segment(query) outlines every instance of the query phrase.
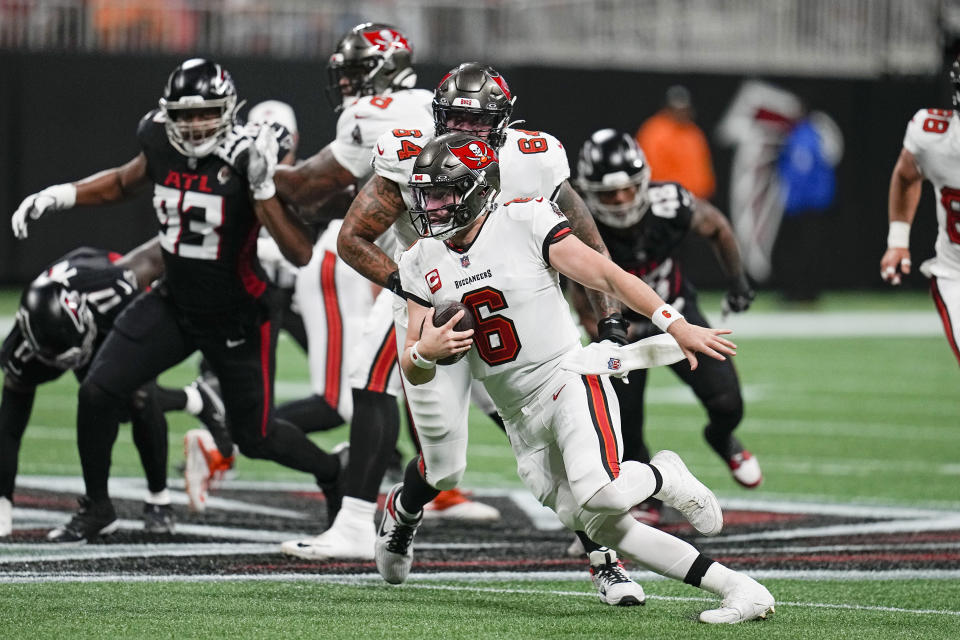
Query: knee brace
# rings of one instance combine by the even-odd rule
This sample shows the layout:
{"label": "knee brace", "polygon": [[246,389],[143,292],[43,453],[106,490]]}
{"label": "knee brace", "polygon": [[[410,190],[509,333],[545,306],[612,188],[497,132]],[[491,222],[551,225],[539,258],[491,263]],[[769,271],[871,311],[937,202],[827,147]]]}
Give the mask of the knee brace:
{"label": "knee brace", "polygon": [[582,506],[585,510],[602,514],[619,514],[626,513],[631,507],[642,502],[652,495],[656,486],[656,478],[649,466],[643,463],[632,461],[623,461],[620,466],[620,472],[618,477],[604,486],[586,501]]}

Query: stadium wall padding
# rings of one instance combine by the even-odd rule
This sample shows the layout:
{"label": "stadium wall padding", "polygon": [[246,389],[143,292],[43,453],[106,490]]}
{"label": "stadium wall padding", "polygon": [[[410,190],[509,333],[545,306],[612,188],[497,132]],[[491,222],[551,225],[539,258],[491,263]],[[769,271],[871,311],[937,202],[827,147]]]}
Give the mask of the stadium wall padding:
{"label": "stadium wall padding", "polygon": [[[0,52],[0,137],[0,202],[7,220],[23,197],[51,184],[74,180],[128,161],[138,153],[134,130],[141,115],[155,107],[168,73],[180,62],[180,58]],[[781,238],[784,250],[795,256],[809,256],[821,266],[806,273],[803,267],[793,270],[795,278],[813,278],[818,288],[865,288],[881,286],[877,265],[885,247],[887,194],[890,174],[900,149],[906,122],[919,107],[949,107],[945,78],[892,78],[866,79],[766,78],[798,94],[810,108],[826,111],[837,121],[845,136],[845,156],[838,170],[838,195],[835,205],[814,233]],[[709,136],[744,78],[731,75],[636,72],[574,68],[500,67],[518,98],[514,117],[526,119],[525,128],[549,131],[565,143],[573,172],[578,145],[595,129],[611,125],[631,132],[660,107],[666,87],[681,82],[691,90],[699,123]],[[0,284],[25,283],[48,262],[81,243],[124,251],[151,237],[156,227],[148,193],[122,205],[52,214],[32,226],[27,241],[15,241],[6,222],[0,235]],[[248,105],[270,98],[285,100],[295,107],[301,130],[301,157],[310,155],[333,138],[336,119],[325,98],[326,71],[323,63],[258,59],[223,59]],[[681,256],[694,282],[702,288],[723,287],[724,279],[708,245],[698,239],[687,242]],[[914,265],[932,254],[936,226],[932,190],[926,186],[913,233]],[[731,151],[712,144],[719,187],[714,202],[726,213]],[[447,69],[436,65],[419,66],[420,86],[432,87]],[[914,275],[907,286],[925,287],[923,279]]]}

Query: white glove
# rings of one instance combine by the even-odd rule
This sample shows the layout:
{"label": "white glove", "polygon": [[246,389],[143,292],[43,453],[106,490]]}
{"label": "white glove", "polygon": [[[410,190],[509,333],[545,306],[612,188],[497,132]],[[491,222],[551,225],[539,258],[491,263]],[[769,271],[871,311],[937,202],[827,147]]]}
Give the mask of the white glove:
{"label": "white glove", "polygon": [[686,358],[674,338],[668,334],[659,334],[625,346],[620,346],[608,341],[593,343],[566,356],[560,363],[561,368],[584,375],[615,375],[622,378],[632,370],[643,369],[672,364]]}
{"label": "white glove", "polygon": [[14,213],[11,222],[14,235],[19,239],[24,239],[28,237],[27,225],[29,220],[38,220],[47,210],[54,211],[66,209],[74,206],[76,199],[76,187],[70,183],[47,187],[41,191],[25,198]]}
{"label": "white glove", "polygon": [[266,200],[272,198],[276,192],[274,180],[274,174],[276,169],[279,150],[279,143],[276,137],[276,133],[270,125],[263,125],[249,148],[248,173],[248,180],[253,197],[258,200]]}

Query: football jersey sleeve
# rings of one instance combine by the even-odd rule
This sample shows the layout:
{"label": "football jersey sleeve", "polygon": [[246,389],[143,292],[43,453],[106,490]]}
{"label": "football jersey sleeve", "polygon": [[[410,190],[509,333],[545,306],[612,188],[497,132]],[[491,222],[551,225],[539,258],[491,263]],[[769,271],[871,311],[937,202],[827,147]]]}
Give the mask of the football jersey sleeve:
{"label": "football jersey sleeve", "polygon": [[147,151],[158,148],[166,143],[165,118],[163,112],[158,109],[154,109],[143,116],[140,120],[137,127],[137,139],[142,151],[150,155]]}
{"label": "football jersey sleeve", "polygon": [[344,110],[338,119],[336,137],[330,146],[335,159],[358,179],[364,179],[370,175],[373,149],[378,138],[386,132],[407,125],[423,130],[432,131],[432,114],[428,106],[433,95],[424,90],[410,89],[383,96],[366,96],[355,101]]}
{"label": "football jersey sleeve", "polygon": [[922,127],[926,111],[922,109],[915,114],[908,123],[906,129],[903,141],[903,147],[912,154],[916,156],[921,153],[922,139]]}
{"label": "football jersey sleeve", "polygon": [[571,234],[572,229],[567,218],[553,202],[542,197],[535,199],[522,199],[506,204],[505,208],[511,218],[528,231],[530,243],[530,252],[541,257],[543,266],[550,267],[549,256],[549,246]]}
{"label": "football jersey sleeve", "polygon": [[432,306],[432,294],[429,283],[431,273],[422,273],[420,256],[423,244],[418,242],[401,254],[398,263],[402,288],[408,298],[424,306]]}
{"label": "football jersey sleeve", "polygon": [[[399,185],[401,193],[405,195],[408,191],[406,185],[410,177],[413,165],[422,148],[431,138],[431,131],[425,132],[419,129],[393,129],[384,133],[377,140],[373,150],[372,157],[373,170],[378,175]],[[408,206],[413,203],[407,202]]]}

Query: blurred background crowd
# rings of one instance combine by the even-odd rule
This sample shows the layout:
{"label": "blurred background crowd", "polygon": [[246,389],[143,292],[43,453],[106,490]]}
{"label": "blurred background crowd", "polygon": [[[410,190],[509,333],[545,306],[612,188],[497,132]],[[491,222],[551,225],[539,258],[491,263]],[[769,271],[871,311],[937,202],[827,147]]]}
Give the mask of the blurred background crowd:
{"label": "blurred background crowd", "polygon": [[[499,67],[519,97],[514,115],[528,120],[526,127],[550,131],[565,144],[575,174],[575,153],[590,131],[607,126],[636,133],[658,179],[678,180],[731,215],[751,277],[762,286],[776,287],[791,299],[812,300],[822,289],[879,287],[875,264],[885,245],[887,185],[908,118],[920,107],[950,107],[943,61],[955,58],[960,30],[960,2],[945,0],[581,0],[309,0],[0,0],[0,139],[0,206],[11,213],[22,196],[50,183],[75,179],[131,153],[136,120],[155,105],[167,73],[183,58],[198,55],[215,58],[231,69],[241,97],[251,104],[270,97],[286,101],[296,108],[305,155],[332,140],[335,117],[323,98],[326,61],[343,32],[365,19],[396,24],[410,37],[421,87],[432,89],[444,71],[462,61],[479,60]],[[131,248],[153,232],[153,216],[147,199],[75,222],[66,217],[36,230],[43,241],[15,244],[9,233],[0,236],[0,284],[24,283],[50,258],[82,242],[119,249]],[[693,242],[684,257],[698,273],[701,286],[718,285],[722,277],[711,253]],[[935,223],[927,193],[914,228],[914,245],[932,252]],[[906,286],[925,286],[920,276]]]}

